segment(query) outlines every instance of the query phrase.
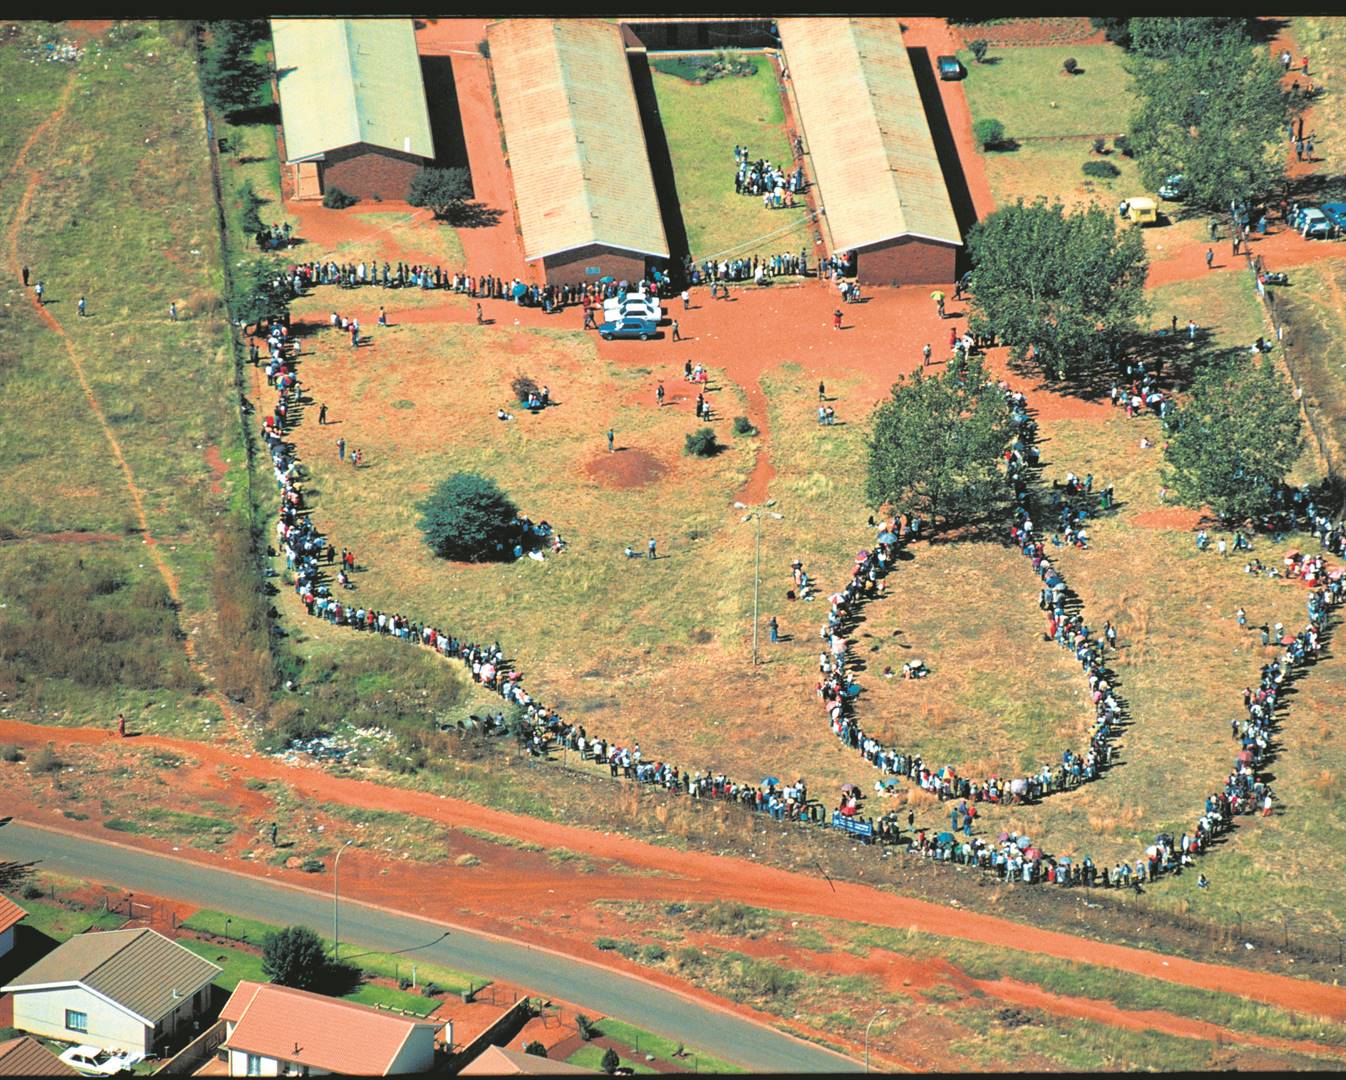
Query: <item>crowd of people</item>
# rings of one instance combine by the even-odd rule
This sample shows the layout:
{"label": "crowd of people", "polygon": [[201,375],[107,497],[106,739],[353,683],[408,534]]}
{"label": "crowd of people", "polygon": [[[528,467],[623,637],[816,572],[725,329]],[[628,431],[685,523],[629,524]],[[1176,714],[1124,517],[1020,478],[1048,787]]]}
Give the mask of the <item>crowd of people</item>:
{"label": "crowd of people", "polygon": [[[1270,757],[1279,695],[1301,667],[1313,663],[1323,646],[1329,613],[1346,590],[1338,573],[1310,594],[1306,629],[1283,639],[1281,656],[1263,667],[1258,688],[1245,690],[1246,721],[1232,726],[1241,746],[1222,790],[1210,794],[1192,829],[1179,836],[1161,833],[1135,862],[1096,867],[1091,858],[1054,857],[1017,832],[1001,832],[996,842],[972,834],[980,803],[1022,805],[1097,779],[1114,760],[1114,740],[1127,715],[1105,657],[1116,645],[1116,632],[1109,622],[1098,635],[1084,622],[1083,609],[1046,553],[1045,532],[1032,521],[1037,501],[1030,491],[1029,471],[1037,466],[1036,429],[1024,396],[1001,384],[1016,436],[1005,453],[1006,477],[1014,499],[1009,535],[1043,583],[1038,602],[1047,615],[1047,636],[1076,657],[1087,679],[1095,716],[1085,750],[1064,749],[1058,762],[1021,777],[970,779],[948,764],[933,769],[920,755],[884,745],[861,729],[853,708],[860,689],[850,676],[848,633],[859,623],[866,600],[881,597],[900,545],[920,535],[920,519],[901,516],[883,524],[872,549],[859,552],[846,587],[830,596],[816,691],[835,735],[886,775],[874,784],[877,795],[891,794],[904,779],[952,806],[949,831],[914,830],[915,811],[907,810],[907,838],[895,810],[866,820],[864,836],[883,844],[908,843],[911,850],[938,861],[980,867],[1007,881],[1094,886],[1136,885],[1188,866],[1238,815],[1274,809],[1274,794],[1258,773]],[[304,500],[303,473],[287,435],[304,394],[297,373],[297,350],[284,319],[266,332],[268,384],[277,389],[277,402],[260,426],[282,502],[276,533],[290,582],[309,615],[332,623],[392,637],[464,662],[476,682],[498,693],[511,710],[472,721],[487,732],[509,730],[530,754],[541,756],[561,747],[617,776],[694,797],[727,800],[774,819],[824,826],[837,825],[801,778],[785,786],[774,776],[749,784],[708,768],[694,770],[644,755],[638,743],[626,745],[593,734],[532,697],[499,643],[478,644],[404,615],[344,601],[332,594],[323,566],[332,567],[336,549],[317,528]],[[1094,494],[1092,478],[1067,475],[1064,485],[1055,484],[1045,513],[1058,519],[1052,542],[1088,546],[1083,522],[1111,499]],[[1346,523],[1331,523],[1305,492],[1286,491],[1287,517],[1306,516],[1326,543],[1342,546]],[[863,794],[855,784],[846,784],[834,812],[847,825],[863,818]],[[798,596],[807,596],[811,585],[800,561],[791,568]],[[354,557],[343,549],[338,581],[349,589]],[[1323,581],[1320,565],[1306,580]]]}
{"label": "crowd of people", "polygon": [[732,258],[706,259],[698,263],[689,262],[686,272],[690,283],[694,285],[752,281],[757,284],[766,284],[776,277],[807,276],[809,272],[807,250],[802,248],[798,253],[782,252],[766,255],[741,256]]}
{"label": "crowd of people", "polygon": [[802,163],[798,163],[792,171],[761,158],[752,161],[748,147],[735,145],[734,154],[736,163],[734,184],[736,194],[762,197],[764,208],[768,209],[785,207],[793,208],[795,204],[795,195],[803,193],[806,185]]}

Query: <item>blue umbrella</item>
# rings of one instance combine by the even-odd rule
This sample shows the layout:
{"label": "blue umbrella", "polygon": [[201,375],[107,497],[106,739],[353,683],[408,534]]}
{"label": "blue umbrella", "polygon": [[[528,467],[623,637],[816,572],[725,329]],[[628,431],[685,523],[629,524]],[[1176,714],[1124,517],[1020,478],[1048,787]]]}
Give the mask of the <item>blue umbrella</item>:
{"label": "blue umbrella", "polygon": [[522,282],[515,284],[512,289],[512,295],[517,298],[523,295],[527,291],[527,287]]}
{"label": "blue umbrella", "polygon": [[777,786],[780,782],[778,778],[772,777],[765,777],[762,781],[762,786]]}
{"label": "blue umbrella", "polygon": [[604,276],[599,279],[600,283],[606,284],[608,283],[612,283],[616,280],[613,276],[607,275],[609,276]]}
{"label": "blue umbrella", "polygon": [[946,844],[951,844],[955,842],[955,839],[952,833],[946,832],[940,832],[936,838],[937,843]]}
{"label": "blue umbrella", "polygon": [[883,544],[890,544],[898,542],[899,537],[891,532],[887,531],[881,531],[876,538],[876,542]]}

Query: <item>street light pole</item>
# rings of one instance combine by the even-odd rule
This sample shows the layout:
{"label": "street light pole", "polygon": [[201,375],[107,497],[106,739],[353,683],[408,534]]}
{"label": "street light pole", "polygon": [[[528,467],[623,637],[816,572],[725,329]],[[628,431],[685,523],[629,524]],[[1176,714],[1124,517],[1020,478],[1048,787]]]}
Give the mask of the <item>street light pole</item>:
{"label": "street light pole", "polygon": [[885,1007],[879,1009],[871,1018],[866,1027],[864,1041],[865,1072],[870,1073],[869,1041],[870,1030],[874,1022],[881,1016],[887,1013],[888,1009]]}
{"label": "street light pole", "polygon": [[339,865],[341,856],[353,841],[347,840],[339,850],[334,860],[333,924],[334,954],[334,962],[339,961]]}

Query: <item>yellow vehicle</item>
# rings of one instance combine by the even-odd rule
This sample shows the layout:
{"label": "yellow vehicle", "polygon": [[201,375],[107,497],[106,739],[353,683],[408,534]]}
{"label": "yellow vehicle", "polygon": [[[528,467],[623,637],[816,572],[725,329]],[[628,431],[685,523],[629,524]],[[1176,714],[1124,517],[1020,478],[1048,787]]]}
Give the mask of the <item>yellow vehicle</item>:
{"label": "yellow vehicle", "polygon": [[1124,201],[1119,208],[1120,216],[1131,223],[1139,226],[1158,224],[1157,203],[1149,197],[1136,197]]}

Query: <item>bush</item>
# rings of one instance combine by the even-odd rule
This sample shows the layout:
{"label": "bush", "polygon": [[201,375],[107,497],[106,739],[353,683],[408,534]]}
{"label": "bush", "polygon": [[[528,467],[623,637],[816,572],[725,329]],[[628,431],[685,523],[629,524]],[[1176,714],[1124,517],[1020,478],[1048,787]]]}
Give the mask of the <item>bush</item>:
{"label": "bush", "polygon": [[1106,139],[1103,137],[1098,137],[1093,140],[1092,148],[1094,153],[1101,154],[1106,154]]}
{"label": "bush", "polygon": [[512,380],[510,385],[515,398],[521,403],[527,402],[530,394],[540,394],[541,389],[538,383],[529,376],[519,373]]}
{"label": "bush", "polygon": [[524,1053],[530,1055],[545,1058],[547,1057],[547,1051],[545,1046],[538,1040],[533,1040],[524,1045]]}
{"label": "bush", "polygon": [[605,1051],[600,1062],[600,1066],[603,1072],[612,1076],[620,1065],[620,1059],[618,1054],[613,1048],[609,1047]]}
{"label": "bush", "polygon": [[703,427],[695,431],[687,434],[685,438],[685,452],[690,455],[705,458],[713,457],[719,452],[720,448],[713,429],[709,427]]}
{"label": "bush", "polygon": [[359,199],[339,188],[334,187],[324,192],[322,203],[324,207],[338,210],[347,208],[358,203]]}
{"label": "bush", "polygon": [[1078,64],[1075,58],[1068,58],[1063,61],[1063,68],[1066,73],[1071,75],[1075,74],[1078,69]]}
{"label": "bush", "polygon": [[972,53],[976,62],[980,64],[983,60],[988,49],[988,42],[984,39],[977,39],[972,41],[968,44],[968,48]]}
{"label": "bush", "polygon": [[54,773],[62,769],[66,763],[55,752],[53,743],[48,743],[47,746],[34,752],[29,759],[29,769],[33,775]]}
{"label": "bush", "polygon": [[601,951],[613,951],[617,949],[620,943],[618,940],[605,936],[601,936],[594,941],[595,947]]}
{"label": "bush", "polygon": [[747,416],[736,416],[733,421],[733,430],[735,434],[742,435],[752,435],[756,434],[756,430]]}
{"label": "bush", "polygon": [[263,940],[261,964],[263,971],[273,984],[311,990],[322,983],[327,972],[328,958],[322,941],[311,928],[295,925],[276,931],[268,931]]}
{"label": "bush", "polygon": [[263,225],[258,211],[265,201],[257,194],[251,180],[247,180],[244,184],[239,196],[242,207],[240,225],[242,233],[247,236],[255,236],[263,230]]}
{"label": "bush", "polygon": [[422,995],[428,997],[440,997],[444,992],[443,987],[432,981],[422,984],[421,990]]}
{"label": "bush", "polygon": [[660,945],[651,943],[645,945],[641,948],[639,956],[642,961],[649,964],[656,964],[664,961],[667,957],[667,951]]}
{"label": "bush", "polygon": [[23,753],[16,744],[4,744],[0,749],[0,760],[13,763],[23,760]]}
{"label": "bush", "polygon": [[973,124],[974,136],[981,147],[985,150],[994,150],[1005,144],[1005,131],[1004,126],[1000,121],[993,118],[982,118]]}
{"label": "bush", "polygon": [[310,857],[303,860],[299,868],[303,871],[309,873],[319,873],[325,871],[325,865],[321,859],[314,857]]}
{"label": "bush", "polygon": [[408,991],[411,987],[411,979],[407,976],[400,976],[397,981],[398,983],[398,988],[403,991]]}
{"label": "bush", "polygon": [[518,510],[509,499],[491,480],[474,473],[458,472],[446,478],[418,508],[423,515],[418,524],[432,550],[440,557],[475,562],[508,558],[518,532]]}
{"label": "bush", "polygon": [[581,1040],[586,1042],[591,1040],[595,1033],[595,1028],[592,1020],[586,1015],[581,1013],[576,1015],[576,1024],[579,1036]]}
{"label": "bush", "polygon": [[1086,161],[1082,166],[1083,173],[1087,176],[1102,179],[1111,179],[1121,174],[1117,166],[1110,162],[1104,161]]}
{"label": "bush", "polygon": [[1126,157],[1132,157],[1134,152],[1130,144],[1129,136],[1122,134],[1114,137],[1113,144],[1114,150]]}

